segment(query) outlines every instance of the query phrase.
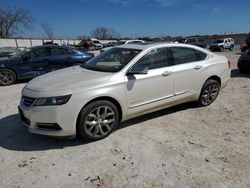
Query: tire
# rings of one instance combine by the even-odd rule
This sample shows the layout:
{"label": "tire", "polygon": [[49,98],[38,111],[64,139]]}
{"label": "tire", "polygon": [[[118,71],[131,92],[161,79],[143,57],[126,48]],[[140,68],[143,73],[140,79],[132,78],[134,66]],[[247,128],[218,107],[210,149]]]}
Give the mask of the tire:
{"label": "tire", "polygon": [[15,72],[11,71],[13,70],[7,69],[1,69],[0,72],[0,85],[5,86],[14,84],[16,81],[17,80]]}
{"label": "tire", "polygon": [[104,100],[99,100],[101,101],[96,101],[92,103],[91,103],[82,109],[79,116],[77,127],[77,131],[80,136],[84,139],[90,141],[95,141],[106,138],[107,137],[114,131],[117,126],[119,118],[118,110],[114,104],[108,101]]}
{"label": "tire", "polygon": [[207,106],[213,103],[217,97],[219,93],[220,89],[220,85],[217,80],[212,79],[210,79],[206,81],[203,86],[198,101],[199,106]]}

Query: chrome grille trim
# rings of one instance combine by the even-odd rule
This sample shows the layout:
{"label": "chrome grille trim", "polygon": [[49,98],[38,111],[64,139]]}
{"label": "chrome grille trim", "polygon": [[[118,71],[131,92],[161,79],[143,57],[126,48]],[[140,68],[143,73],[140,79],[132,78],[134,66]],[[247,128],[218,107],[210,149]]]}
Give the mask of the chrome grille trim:
{"label": "chrome grille trim", "polygon": [[36,98],[26,97],[27,96],[22,96],[22,98],[21,103],[26,106],[29,107],[33,105],[36,100]]}

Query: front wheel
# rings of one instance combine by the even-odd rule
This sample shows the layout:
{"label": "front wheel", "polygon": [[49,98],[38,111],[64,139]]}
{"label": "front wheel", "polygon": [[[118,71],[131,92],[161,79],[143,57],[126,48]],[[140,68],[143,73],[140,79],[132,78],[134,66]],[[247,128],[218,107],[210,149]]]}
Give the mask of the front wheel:
{"label": "front wheel", "polygon": [[102,139],[110,135],[112,132],[116,127],[118,123],[118,111],[115,105],[112,103],[108,101],[104,100],[99,100],[101,101],[96,101],[88,105],[81,110],[77,127],[78,128],[78,132],[82,138],[87,140],[94,141]]}
{"label": "front wheel", "polygon": [[219,85],[218,81],[211,79],[210,79],[206,81],[203,86],[201,91],[200,96],[198,100],[198,104],[201,106],[207,106],[213,103],[217,97],[219,93],[220,87],[220,83]]}
{"label": "front wheel", "polygon": [[14,84],[16,81],[16,74],[11,70],[7,69],[4,69],[0,70],[0,85],[1,85],[5,86]]}

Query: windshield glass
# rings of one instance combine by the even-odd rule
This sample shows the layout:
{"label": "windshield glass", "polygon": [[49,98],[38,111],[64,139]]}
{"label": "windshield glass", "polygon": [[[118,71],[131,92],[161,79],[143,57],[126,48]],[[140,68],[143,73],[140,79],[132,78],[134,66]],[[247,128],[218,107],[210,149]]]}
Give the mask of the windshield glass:
{"label": "windshield glass", "polygon": [[213,43],[223,43],[223,40],[217,40]]}
{"label": "windshield glass", "polygon": [[119,71],[131,61],[141,50],[136,49],[120,48],[111,48],[111,49],[104,52],[95,58],[89,61],[85,64],[81,65],[81,67],[86,69],[104,72],[117,72]]}
{"label": "windshield glass", "polygon": [[25,48],[24,50],[20,51],[13,56],[17,56],[20,57],[24,55],[32,49],[33,48]]}
{"label": "windshield glass", "polygon": [[125,44],[126,41],[120,41],[115,44],[117,45],[121,45]]}

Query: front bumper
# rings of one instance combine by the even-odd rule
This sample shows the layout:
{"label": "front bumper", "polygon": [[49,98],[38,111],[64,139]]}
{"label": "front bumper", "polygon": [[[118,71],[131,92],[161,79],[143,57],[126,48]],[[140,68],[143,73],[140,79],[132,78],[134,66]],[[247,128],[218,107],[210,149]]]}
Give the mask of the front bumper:
{"label": "front bumper", "polygon": [[41,106],[33,107],[35,106],[28,107],[24,105],[20,104],[18,107],[20,118],[23,124],[27,126],[29,130],[29,132],[37,134],[52,136],[60,137],[61,135],[62,137],[69,136],[74,136],[76,133],[76,121],[74,116],[73,118],[72,113],[65,112],[67,111],[67,107],[63,105],[59,106]]}

